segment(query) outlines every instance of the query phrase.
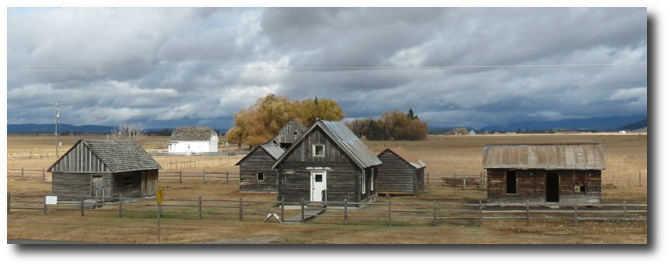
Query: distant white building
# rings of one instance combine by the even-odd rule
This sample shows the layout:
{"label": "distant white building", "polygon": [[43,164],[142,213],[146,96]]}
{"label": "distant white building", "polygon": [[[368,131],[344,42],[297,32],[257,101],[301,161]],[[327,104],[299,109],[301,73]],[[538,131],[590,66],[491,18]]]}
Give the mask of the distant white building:
{"label": "distant white building", "polygon": [[476,135],[476,132],[474,130],[470,130],[468,133],[468,135]]}
{"label": "distant white building", "polygon": [[180,127],[173,131],[168,143],[168,153],[183,153],[187,154],[196,153],[201,153],[218,152],[218,135],[214,130],[208,127],[193,127],[190,126],[186,127]]}

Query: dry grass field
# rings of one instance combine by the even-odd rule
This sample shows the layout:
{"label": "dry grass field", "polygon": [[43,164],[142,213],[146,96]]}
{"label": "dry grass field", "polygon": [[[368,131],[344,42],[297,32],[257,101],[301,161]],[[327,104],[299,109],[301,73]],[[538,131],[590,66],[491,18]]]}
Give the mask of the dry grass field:
{"label": "dry grass field", "polygon": [[[316,222],[299,225],[264,224],[257,220],[246,221],[203,219],[176,216],[163,219],[162,243],[364,243],[497,244],[502,243],[531,244],[561,243],[565,244],[588,243],[647,244],[647,222],[625,223],[583,222],[575,229],[570,222],[534,223],[530,226],[518,222],[497,221],[484,227],[450,224],[441,224],[435,227],[422,225],[389,227],[382,223],[369,225],[357,224],[351,225],[323,224]],[[431,175],[476,174],[481,172],[482,145],[496,143],[604,142],[606,166],[603,183],[614,183],[616,188],[603,189],[603,203],[620,203],[625,200],[631,203],[647,203],[647,134],[602,134],[540,135],[441,136],[430,136],[427,140],[413,142],[365,141],[374,152],[381,152],[385,147],[400,146],[414,153],[428,165],[427,170]],[[155,219],[147,217],[117,217],[113,211],[88,214],[80,218],[76,212],[65,211],[45,216],[39,211],[12,211],[7,220],[8,239],[36,239],[104,243],[156,243]],[[9,135],[7,143],[8,151],[7,168],[47,168],[55,161],[55,157],[29,157],[17,155],[53,153],[54,136]],[[240,195],[237,191],[237,183],[189,183],[161,182],[166,198],[189,198],[236,199],[240,197],[250,200],[274,200],[272,195]],[[470,189],[465,190],[432,185],[419,197],[393,198],[393,201],[412,202],[442,201],[455,202],[474,202],[487,199],[485,191]],[[225,171],[238,172],[234,164],[240,157],[187,157],[155,156],[162,166],[175,166],[175,162],[198,162],[172,169]],[[20,181],[16,179],[7,179],[7,190],[12,193],[39,194],[49,193],[52,185],[36,180]],[[168,137],[149,137],[142,145],[149,151],[164,150]],[[60,139],[63,143],[62,154],[83,136],[67,136]],[[638,173],[642,173],[642,187],[638,187]],[[106,138],[102,136],[85,136],[85,138]],[[380,196],[379,202],[388,201]]]}

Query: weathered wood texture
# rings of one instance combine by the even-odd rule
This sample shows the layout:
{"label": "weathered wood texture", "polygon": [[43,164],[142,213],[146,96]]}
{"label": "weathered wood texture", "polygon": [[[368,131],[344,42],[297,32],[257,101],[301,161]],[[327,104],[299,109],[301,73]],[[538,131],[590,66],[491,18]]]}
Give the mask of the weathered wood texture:
{"label": "weathered wood texture", "polygon": [[[280,170],[279,175],[278,198],[293,202],[298,201],[302,198],[306,200],[310,198],[310,168],[327,168],[326,183],[327,201],[342,201],[347,198],[352,201],[368,201],[371,197],[376,196],[376,190],[370,190],[370,186],[373,180],[371,176],[375,167],[365,168],[366,179],[361,179],[363,172],[321,129],[316,129],[303,139],[293,150],[287,151],[286,159],[278,166]],[[313,156],[312,145],[324,145],[325,151],[325,156]],[[362,180],[366,181],[365,192],[362,194]]]}
{"label": "weathered wood texture", "polygon": [[[547,173],[554,173],[558,174],[559,180],[559,203],[564,204],[572,204],[576,203],[585,204],[595,204],[600,202],[601,192],[601,170],[576,171],[570,170],[551,171],[541,170],[516,170],[517,184],[517,194],[507,194],[507,181],[506,173],[507,169],[487,169],[487,195],[489,203],[521,203],[528,201],[531,203],[546,203],[546,181]],[[576,192],[575,186],[579,186],[585,184],[579,180],[586,182],[585,188],[585,192]]]}
{"label": "weathered wood texture", "polygon": [[[277,193],[277,172],[271,169],[275,159],[269,155],[266,151],[259,147],[251,152],[245,159],[238,164],[240,168],[240,184],[239,188],[240,192],[251,193]],[[257,178],[257,173],[263,173],[263,180],[259,181]]]}
{"label": "weathered wood texture", "polygon": [[415,195],[423,190],[423,172],[425,168],[417,168],[408,163],[397,155],[387,150],[378,156],[382,163],[382,165],[378,167],[378,176],[376,185],[379,194],[408,194]]}
{"label": "weathered wood texture", "polygon": [[83,142],[80,142],[76,145],[54,164],[51,172],[63,172],[96,173],[100,173],[111,172],[105,165]]}
{"label": "weathered wood texture", "polygon": [[301,125],[295,125],[300,122],[291,121],[280,129],[278,134],[272,139],[283,147],[292,144],[303,134],[306,129]]}
{"label": "weathered wood texture", "polygon": [[[110,173],[101,174],[93,173],[74,173],[54,172],[52,182],[52,194],[60,196],[65,196],[60,199],[71,200],[68,196],[72,197],[83,196],[112,197],[122,195],[128,197],[142,197],[155,195],[157,186],[158,170],[149,170],[147,171],[124,172],[112,174]],[[94,182],[94,178],[101,178],[101,183]]]}

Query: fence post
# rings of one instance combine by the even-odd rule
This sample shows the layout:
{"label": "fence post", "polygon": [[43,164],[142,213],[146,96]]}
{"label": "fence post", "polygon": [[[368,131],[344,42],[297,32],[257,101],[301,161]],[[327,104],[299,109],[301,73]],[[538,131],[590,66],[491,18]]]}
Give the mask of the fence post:
{"label": "fence post", "polygon": [[11,195],[9,191],[7,194],[7,212],[8,216],[10,214],[11,206]]}
{"label": "fence post", "polygon": [[627,218],[627,203],[624,199],[623,204],[623,214],[624,218]]}
{"label": "fence post", "polygon": [[305,199],[301,198],[301,222],[303,222],[305,218],[305,213],[304,200]]}
{"label": "fence post", "polygon": [[483,174],[484,173],[480,172],[479,183],[478,187],[479,189],[483,188]]}
{"label": "fence post", "polygon": [[46,180],[45,170],[43,167],[42,172],[42,182],[45,182]]}
{"label": "fence post", "polygon": [[80,205],[80,216],[84,217],[84,194],[81,194]]}
{"label": "fence post", "polygon": [[465,190],[466,186],[466,178],[463,178],[463,190]]}
{"label": "fence post", "polygon": [[574,227],[578,227],[579,226],[578,223],[578,204],[574,204]]}
{"label": "fence post", "polygon": [[123,215],[123,202],[122,193],[120,193],[119,196],[119,217],[122,217]]}
{"label": "fence post", "polygon": [[348,205],[348,200],[345,196],[344,203],[344,207],[343,220],[343,224],[346,225],[347,223],[347,219],[348,213],[347,215]]}
{"label": "fence post", "polygon": [[435,200],[433,202],[433,226],[436,226],[437,224],[437,204]]}
{"label": "fence post", "polygon": [[639,172],[639,187],[642,187],[641,182],[641,172]]}
{"label": "fence post", "polygon": [[428,187],[430,184],[430,173],[428,172],[426,172],[426,174],[427,180],[426,178],[427,182]]}
{"label": "fence post", "polygon": [[483,209],[482,202],[483,201],[479,200],[479,215],[480,227],[483,227],[483,222],[484,224],[483,217]]}
{"label": "fence post", "polygon": [[47,195],[45,194],[44,193],[43,200],[43,214],[46,215],[48,214],[47,209],[47,204],[46,199]]}
{"label": "fence post", "polygon": [[241,198],[239,198],[239,221],[243,221],[243,199]]}
{"label": "fence post", "polygon": [[230,182],[229,181],[229,171],[226,171],[226,183]]}
{"label": "fence post", "polygon": [[525,204],[526,210],[526,226],[529,226],[530,217],[529,212],[530,214],[529,207],[529,202],[530,201],[526,200],[526,206]]}
{"label": "fence post", "polygon": [[284,199],[282,196],[281,200],[281,204],[280,202],[281,207],[280,214],[280,220],[283,224],[284,220],[284,216],[285,206]]}
{"label": "fence post", "polygon": [[202,177],[203,183],[206,183],[206,175],[204,170],[203,169]]}
{"label": "fence post", "polygon": [[391,226],[392,208],[391,208],[392,206],[391,201],[389,198],[388,205],[388,226]]}
{"label": "fence post", "polygon": [[161,217],[162,211],[161,204],[158,204],[157,207],[158,210],[157,215],[157,241],[160,242],[160,238],[161,222]]}
{"label": "fence post", "polygon": [[182,183],[182,170],[179,170],[179,182]]}
{"label": "fence post", "polygon": [[200,195],[198,198],[198,215],[199,219],[202,219],[202,198]]}
{"label": "fence post", "polygon": [[24,180],[24,169],[22,166],[21,171],[21,180]]}

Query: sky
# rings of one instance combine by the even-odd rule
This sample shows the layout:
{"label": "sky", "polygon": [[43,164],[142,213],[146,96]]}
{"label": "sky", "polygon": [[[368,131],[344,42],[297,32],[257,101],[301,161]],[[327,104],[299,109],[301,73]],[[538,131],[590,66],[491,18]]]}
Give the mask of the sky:
{"label": "sky", "polygon": [[410,108],[431,127],[504,125],[515,122],[647,114],[647,8],[7,8],[7,123],[53,123],[55,101],[62,102],[60,123],[108,125],[133,124],[149,128],[205,125],[220,129],[231,128],[234,112],[247,108],[259,98],[271,93],[295,99],[328,98],[338,101],[349,119],[376,117],[392,109],[406,111]]}

